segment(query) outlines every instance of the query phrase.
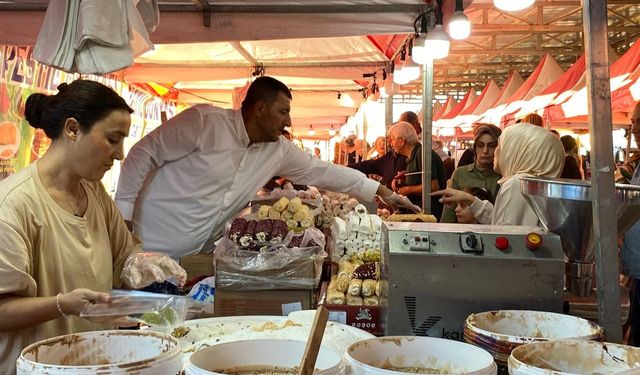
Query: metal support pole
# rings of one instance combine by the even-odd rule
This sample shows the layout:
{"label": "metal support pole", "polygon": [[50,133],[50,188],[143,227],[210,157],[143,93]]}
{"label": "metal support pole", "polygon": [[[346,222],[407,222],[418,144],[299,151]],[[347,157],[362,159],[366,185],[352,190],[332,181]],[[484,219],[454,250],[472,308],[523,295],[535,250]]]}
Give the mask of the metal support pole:
{"label": "metal support pole", "polygon": [[611,94],[608,55],[607,14],[607,0],[583,0],[583,17],[588,97],[589,121],[589,128],[591,136],[591,152],[593,225],[595,244],[598,314],[599,323],[604,329],[607,341],[621,343],[622,339],[617,248],[617,225],[610,225],[617,222],[613,162]]}
{"label": "metal support pole", "polygon": [[423,116],[422,121],[422,209],[424,213],[431,213],[431,201],[430,197],[431,189],[431,179],[432,173],[431,169],[432,129],[432,113],[433,83],[434,67],[433,60],[429,59],[423,67],[422,86],[422,112]]}
{"label": "metal support pole", "polygon": [[390,95],[385,99],[385,129],[387,129],[392,125],[393,121],[393,97],[394,96]]}

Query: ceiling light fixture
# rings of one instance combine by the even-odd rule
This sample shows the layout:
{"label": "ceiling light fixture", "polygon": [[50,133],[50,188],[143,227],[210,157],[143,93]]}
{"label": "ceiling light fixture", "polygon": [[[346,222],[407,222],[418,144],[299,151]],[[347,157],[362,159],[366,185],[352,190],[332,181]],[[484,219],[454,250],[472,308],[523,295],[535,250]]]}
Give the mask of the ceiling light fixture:
{"label": "ceiling light fixture", "polygon": [[412,60],[412,52],[413,44],[409,41],[409,58],[405,60],[402,69],[404,75],[405,73],[405,77],[409,82],[418,79],[420,76],[420,66]]}
{"label": "ceiling light fixture", "polygon": [[329,131],[329,135],[331,136],[335,136],[337,133],[337,131],[335,130],[333,125],[331,125],[331,127]]}
{"label": "ceiling light fixture", "polygon": [[312,125],[309,125],[309,128],[308,135],[312,135],[311,136],[315,135],[316,132],[315,131],[312,127]]}
{"label": "ceiling light fixture", "polygon": [[443,18],[441,6],[442,4],[442,0],[438,0],[438,8],[436,14],[436,21],[435,28],[426,35],[425,46],[428,55],[433,59],[442,59],[448,56],[451,42],[449,36],[443,29]]}
{"label": "ceiling light fixture", "polygon": [[494,4],[498,9],[509,12],[521,11],[531,6],[535,3],[535,0],[493,0]]}
{"label": "ceiling light fixture", "polygon": [[409,81],[407,74],[403,71],[403,67],[405,59],[405,55],[406,51],[404,46],[401,52],[401,59],[397,61],[394,66],[393,77],[393,82],[399,85],[403,85],[408,83]]}
{"label": "ceiling light fixture", "polygon": [[449,34],[453,39],[460,40],[466,39],[470,35],[471,29],[471,24],[468,18],[464,13],[463,0],[456,0],[456,4],[455,11],[449,21],[448,26]]}

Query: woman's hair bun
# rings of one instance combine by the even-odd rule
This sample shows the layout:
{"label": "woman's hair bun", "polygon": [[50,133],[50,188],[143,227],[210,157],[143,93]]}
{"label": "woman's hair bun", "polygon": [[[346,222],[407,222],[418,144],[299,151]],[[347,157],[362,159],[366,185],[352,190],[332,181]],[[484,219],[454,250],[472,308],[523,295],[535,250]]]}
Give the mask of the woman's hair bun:
{"label": "woman's hair bun", "polygon": [[43,128],[42,119],[43,121],[43,114],[46,100],[49,96],[39,93],[34,93],[29,96],[26,101],[25,106],[25,116],[30,125],[35,128]]}

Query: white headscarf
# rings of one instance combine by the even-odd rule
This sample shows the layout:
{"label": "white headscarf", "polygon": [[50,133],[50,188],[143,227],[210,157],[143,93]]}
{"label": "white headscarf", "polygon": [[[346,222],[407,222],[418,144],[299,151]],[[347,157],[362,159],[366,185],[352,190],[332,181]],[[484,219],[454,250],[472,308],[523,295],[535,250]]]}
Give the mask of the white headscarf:
{"label": "white headscarf", "polygon": [[519,123],[505,129],[499,139],[499,155],[498,164],[503,177],[499,182],[501,184],[515,175],[524,175],[555,178],[561,175],[565,158],[564,149],[559,139],[553,134],[544,128],[526,123]]}

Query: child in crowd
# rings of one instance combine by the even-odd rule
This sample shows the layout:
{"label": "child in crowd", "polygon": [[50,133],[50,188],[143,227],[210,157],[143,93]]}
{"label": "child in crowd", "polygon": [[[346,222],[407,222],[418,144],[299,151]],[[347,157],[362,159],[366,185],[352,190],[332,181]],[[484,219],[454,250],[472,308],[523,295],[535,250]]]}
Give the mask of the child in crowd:
{"label": "child in crowd", "polygon": [[[467,224],[478,224],[478,222],[471,211],[466,203],[461,202],[456,205],[455,211],[456,217],[458,223]],[[483,188],[477,187],[471,187],[464,190],[466,192],[476,197],[481,200],[487,200],[494,204],[493,198],[490,192]]]}

